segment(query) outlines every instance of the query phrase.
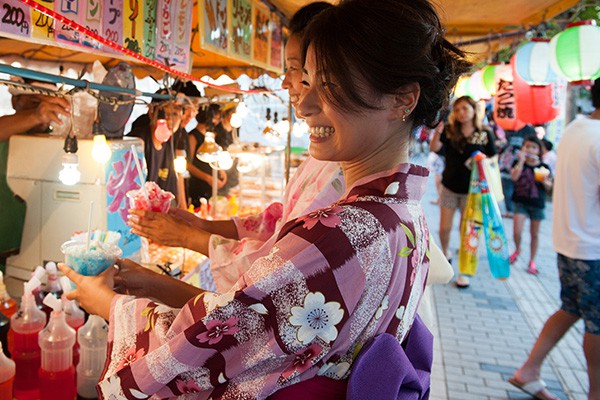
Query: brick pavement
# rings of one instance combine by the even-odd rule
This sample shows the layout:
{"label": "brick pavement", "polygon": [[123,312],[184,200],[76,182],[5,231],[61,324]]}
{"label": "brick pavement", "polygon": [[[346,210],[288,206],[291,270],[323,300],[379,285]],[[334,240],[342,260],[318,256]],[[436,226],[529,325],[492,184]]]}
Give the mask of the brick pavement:
{"label": "brick pavement", "polygon": [[[536,260],[540,275],[534,276],[525,273],[528,260],[529,237],[527,222],[525,227],[521,257],[513,266],[510,278],[506,281],[493,280],[489,272],[485,250],[480,248],[480,262],[477,274],[471,281],[470,288],[462,290],[455,288],[453,284],[435,286],[433,292],[437,324],[433,331],[436,338],[434,349],[434,364],[431,395],[432,400],[507,399],[525,399],[530,398],[506,382],[525,359],[545,321],[559,306],[559,284],[555,253],[552,248],[551,233],[551,203],[547,203],[547,218],[542,224],[540,232],[540,244]],[[542,375],[550,390],[562,399],[585,400],[588,386],[585,361],[581,347],[583,331],[583,325],[580,320],[564,337],[545,362]],[[423,205],[432,234],[438,241],[439,207],[430,203],[436,196],[432,178],[423,201]],[[458,241],[458,218],[457,214],[450,247],[456,256],[453,268],[456,272]],[[512,240],[512,219],[503,219],[511,250],[515,247]],[[416,159],[417,163],[424,164],[424,159]]]}

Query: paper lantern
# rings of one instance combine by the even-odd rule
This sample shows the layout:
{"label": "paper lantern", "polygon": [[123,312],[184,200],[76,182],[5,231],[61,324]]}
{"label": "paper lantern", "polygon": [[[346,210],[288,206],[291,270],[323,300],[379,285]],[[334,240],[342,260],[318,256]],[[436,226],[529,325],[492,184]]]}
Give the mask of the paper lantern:
{"label": "paper lantern", "polygon": [[471,93],[471,97],[476,101],[481,100],[487,100],[491,99],[491,95],[489,91],[485,87],[483,81],[483,74],[481,69],[472,74],[468,82],[469,86],[469,92]]}
{"label": "paper lantern", "polygon": [[550,64],[550,48],[549,39],[536,38],[531,41],[523,45],[517,50],[514,62],[515,67],[513,72],[516,72],[527,84],[537,86],[544,86],[549,84],[556,80],[556,75]]}
{"label": "paper lantern", "polygon": [[530,85],[516,72],[517,68],[516,62],[518,58],[518,53],[511,58],[511,63],[513,70],[513,86],[515,102],[515,107],[518,111],[518,119],[523,122],[533,125],[537,125],[544,124],[551,121],[557,117],[559,113],[559,104],[556,89],[556,82],[551,84],[542,86],[536,85]]}
{"label": "paper lantern", "polygon": [[550,59],[551,65],[555,72],[575,84],[586,84],[600,76],[600,27],[596,26],[596,22],[592,20],[574,23],[567,25],[567,29],[553,37],[550,43]]}
{"label": "paper lantern", "polygon": [[487,91],[489,92],[491,96],[495,95],[496,91],[495,80],[495,72],[498,65],[502,65],[499,63],[493,63],[486,66],[482,69],[482,78],[483,84]]}
{"label": "paper lantern", "polygon": [[524,127],[526,124],[519,120],[514,96],[513,77],[512,70],[510,65],[501,65],[496,67],[495,76],[495,81],[496,93],[494,97],[494,110],[493,117],[496,124],[505,130],[511,130],[516,131]]}
{"label": "paper lantern", "polygon": [[469,80],[470,76],[462,75],[464,76],[460,76],[455,86],[453,93],[454,93],[454,97],[457,98],[464,96],[470,96],[469,89]]}

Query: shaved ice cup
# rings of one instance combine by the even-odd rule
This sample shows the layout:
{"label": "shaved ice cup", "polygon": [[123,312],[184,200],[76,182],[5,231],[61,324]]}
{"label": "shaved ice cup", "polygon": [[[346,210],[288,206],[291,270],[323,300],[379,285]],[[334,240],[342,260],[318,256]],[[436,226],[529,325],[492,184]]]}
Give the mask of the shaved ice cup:
{"label": "shaved ice cup", "polygon": [[92,242],[88,251],[86,248],[86,242],[70,240],[62,244],[61,250],[65,256],[65,263],[71,268],[82,275],[91,276],[98,275],[116,263],[117,259],[122,255],[122,251],[118,245],[111,243]]}
{"label": "shaved ice cup", "polygon": [[145,187],[148,194],[148,201],[146,198],[143,189],[128,191],[126,194],[129,199],[131,208],[139,210],[149,210],[155,212],[167,213],[175,196],[172,192],[162,190],[155,182],[146,182]]}

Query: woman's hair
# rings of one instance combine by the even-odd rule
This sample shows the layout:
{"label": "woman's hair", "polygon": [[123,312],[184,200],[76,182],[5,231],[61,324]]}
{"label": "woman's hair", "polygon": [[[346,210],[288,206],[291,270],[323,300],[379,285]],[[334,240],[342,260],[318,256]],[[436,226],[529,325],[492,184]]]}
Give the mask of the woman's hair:
{"label": "woman's hair", "polygon": [[594,83],[591,90],[592,103],[595,109],[600,109],[600,78],[597,78],[594,82]]}
{"label": "woman's hair", "polygon": [[313,18],[317,15],[322,11],[329,8],[334,6],[330,3],[320,1],[316,1],[318,2],[311,3],[301,8],[295,13],[290,21],[289,26],[290,35],[294,35],[297,34],[302,35],[304,31]]}
{"label": "woman's hair", "polygon": [[538,147],[539,151],[537,155],[541,158],[543,151],[543,145],[541,141],[537,136],[533,135],[529,135],[524,138],[523,144],[523,148],[526,142],[530,142],[535,143]]}
{"label": "woman's hair", "polygon": [[460,75],[468,71],[471,65],[464,57],[464,53],[444,39],[444,31],[435,9],[428,0],[346,0],[335,6],[324,10],[315,17],[306,30],[303,45],[304,59],[309,45],[313,47],[318,71],[323,71],[322,79],[336,82],[335,87],[330,87],[323,95],[339,109],[358,113],[361,108],[378,109],[364,98],[357,89],[357,78],[361,78],[379,94],[402,94],[406,84],[417,82],[420,86],[420,96],[416,107],[411,113],[413,127],[423,124],[433,128],[440,119],[440,114],[447,106],[451,90]]}
{"label": "woman's hair", "polygon": [[446,127],[446,136],[452,144],[454,148],[462,151],[466,148],[467,140],[462,132],[462,123],[456,120],[454,109],[455,106],[462,102],[466,102],[473,108],[474,112],[472,123],[476,130],[480,131],[482,129],[479,117],[477,111],[477,104],[474,99],[468,96],[463,96],[456,99],[453,103],[451,112],[449,118],[449,123]]}

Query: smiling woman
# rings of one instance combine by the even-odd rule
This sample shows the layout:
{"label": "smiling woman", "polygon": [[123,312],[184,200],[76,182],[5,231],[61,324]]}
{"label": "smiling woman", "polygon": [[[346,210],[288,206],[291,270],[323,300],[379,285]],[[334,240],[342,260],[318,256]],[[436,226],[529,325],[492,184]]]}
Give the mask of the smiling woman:
{"label": "smiling woman", "polygon": [[[459,74],[469,66],[460,52],[444,39],[441,23],[428,0],[348,0],[322,11],[307,28],[301,61],[304,82],[299,94],[298,111],[311,127],[310,155],[324,161],[340,161],[348,187],[339,201],[289,220],[281,229],[269,253],[257,258],[229,291],[221,294],[202,292],[179,309],[171,309],[147,299],[116,295],[110,288],[118,272],[112,268],[102,277],[82,277],[62,266],[62,270],[78,284],[72,296],[110,320],[110,358],[99,388],[104,398],[165,398],[196,392],[194,399],[346,399],[346,386],[358,353],[377,337],[387,337],[398,347],[407,339],[413,325],[429,268],[429,233],[420,201],[426,186],[428,170],[408,163],[407,143],[413,127],[422,124],[434,125]],[[417,349],[425,360],[432,349],[423,345]],[[122,272],[134,263],[121,259]],[[152,292],[161,293],[159,282]]]}

